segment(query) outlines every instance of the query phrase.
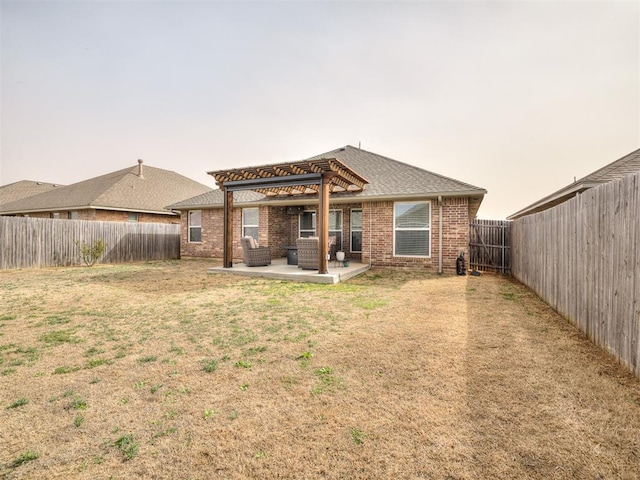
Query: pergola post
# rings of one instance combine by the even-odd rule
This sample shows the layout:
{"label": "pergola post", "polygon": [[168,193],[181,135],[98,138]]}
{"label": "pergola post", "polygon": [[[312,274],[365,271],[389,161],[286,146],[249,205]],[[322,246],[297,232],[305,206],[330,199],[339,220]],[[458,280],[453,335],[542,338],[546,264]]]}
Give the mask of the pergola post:
{"label": "pergola post", "polygon": [[223,254],[223,268],[232,268],[233,264],[233,191],[222,186],[224,202],[223,201],[224,210]]}
{"label": "pergola post", "polygon": [[319,268],[318,273],[323,274],[328,273],[328,260],[327,262],[329,227],[329,206],[330,184],[331,175],[323,174],[321,180],[319,187],[319,204],[317,224],[319,241],[318,256],[319,254],[318,262]]}

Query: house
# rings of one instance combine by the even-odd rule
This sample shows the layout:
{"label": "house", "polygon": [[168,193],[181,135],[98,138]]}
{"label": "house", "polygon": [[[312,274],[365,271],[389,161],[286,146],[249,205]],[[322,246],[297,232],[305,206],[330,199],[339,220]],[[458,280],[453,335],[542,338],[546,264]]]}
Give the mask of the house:
{"label": "house", "polygon": [[[395,267],[422,267],[455,270],[455,260],[461,252],[468,252],[469,222],[476,214],[487,190],[349,145],[305,160],[211,172],[220,188],[172,205],[168,208],[181,211],[181,256],[223,258],[225,264],[233,258],[242,258],[241,237],[253,236],[260,245],[269,246],[273,257],[285,257],[288,246],[294,246],[298,237],[319,236],[322,240],[323,218],[326,210],[326,236],[337,237],[335,249],[345,252],[346,258],[376,266]],[[225,217],[233,219],[225,228]]]}
{"label": "house", "polygon": [[562,203],[589,189],[616,179],[621,178],[629,174],[640,171],[640,148],[586,176],[543,198],[507,217],[508,220],[514,220],[521,217],[546,210]]}
{"label": "house", "polygon": [[1,186],[0,187],[0,206],[9,203],[43,193],[59,187],[61,185],[35,181],[24,180]]}
{"label": "house", "polygon": [[136,166],[117,171],[69,185],[49,189],[45,192],[0,205],[0,215],[23,216],[50,218],[134,222],[179,223],[179,214],[165,207],[169,204],[208,192],[211,188],[171,171],[165,170],[144,165],[141,159]]}

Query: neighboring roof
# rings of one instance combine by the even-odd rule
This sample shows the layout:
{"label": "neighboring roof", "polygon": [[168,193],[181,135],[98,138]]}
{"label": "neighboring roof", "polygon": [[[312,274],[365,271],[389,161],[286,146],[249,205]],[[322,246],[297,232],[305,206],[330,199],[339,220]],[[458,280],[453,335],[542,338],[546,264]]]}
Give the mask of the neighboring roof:
{"label": "neighboring roof", "polygon": [[[368,182],[363,191],[357,192],[344,192],[332,193],[331,198],[332,203],[337,201],[370,200],[377,200],[407,198],[419,198],[443,196],[472,196],[481,198],[487,193],[485,189],[450,178],[386,157],[351,146],[345,146],[305,160],[314,161],[325,159],[337,159]],[[170,206],[177,210],[191,208],[220,207],[223,201],[223,195],[219,190],[178,203]],[[235,204],[250,203],[300,203],[301,199],[297,197],[278,196],[270,198],[254,192],[237,192],[234,200]]]}
{"label": "neighboring roof", "polygon": [[545,210],[562,203],[582,192],[586,190],[636,172],[640,171],[640,148],[582,178],[543,198],[521,210],[507,217],[507,219],[512,220],[531,214]]}
{"label": "neighboring roof", "polygon": [[0,213],[5,214],[66,210],[93,209],[121,210],[146,213],[173,214],[166,205],[210,191],[211,188],[174,172],[144,165],[139,160],[139,165],[93,178],[0,206]]}
{"label": "neighboring roof", "polygon": [[43,182],[25,180],[1,186],[0,187],[0,206],[12,202],[40,194],[61,186],[61,185]]}

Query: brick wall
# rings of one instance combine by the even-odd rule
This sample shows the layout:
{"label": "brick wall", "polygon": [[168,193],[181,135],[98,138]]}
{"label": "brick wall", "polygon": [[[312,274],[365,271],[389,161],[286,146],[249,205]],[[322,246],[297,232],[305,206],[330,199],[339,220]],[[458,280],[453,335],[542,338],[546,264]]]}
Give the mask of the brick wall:
{"label": "brick wall", "polygon": [[[442,224],[442,236],[443,270],[448,271],[455,271],[455,260],[462,251],[468,259],[469,214],[470,208],[468,198],[443,198],[443,218],[441,222],[437,200],[431,200],[431,256],[427,258],[421,257],[394,257],[393,252],[393,217],[394,203],[390,201],[357,204],[331,205],[331,209],[338,209],[343,211],[343,248],[348,258],[377,266],[412,268],[427,268],[438,269],[439,233]],[[287,213],[287,207],[264,207],[259,207],[259,244],[271,246],[272,258],[286,257],[285,245],[294,245],[297,238],[299,217]],[[202,210],[202,243],[188,243],[188,212],[183,212],[181,219],[181,257],[223,258],[223,208]],[[350,214],[352,208],[363,208],[363,250],[362,255],[350,252]],[[234,262],[242,260],[242,253],[240,242],[242,222],[240,208],[233,208],[233,252]],[[307,205],[304,209],[317,211],[317,205]],[[370,220],[373,220],[373,230],[370,229]]]}
{"label": "brick wall", "polygon": [[[455,270],[455,262],[461,251],[468,257],[469,209],[467,198],[444,198],[443,203],[443,218],[441,223],[439,216],[439,208],[436,199],[431,201],[431,257],[397,257],[393,255],[393,241],[394,237],[393,220],[394,203],[390,201],[386,202],[372,202],[363,204],[363,246],[362,261],[377,266],[413,268],[428,268],[437,269],[438,265],[439,245],[439,233],[442,224],[442,235],[443,269],[449,271]],[[373,230],[369,227],[373,223]]]}
{"label": "brick wall", "polygon": [[[182,212],[181,219],[181,257],[223,258],[224,228],[224,212],[222,208],[202,210],[202,242],[194,243],[188,243],[188,211]],[[286,215],[286,207],[259,207],[259,217],[258,240],[260,245],[271,246],[272,258],[284,257],[286,253],[284,247],[287,243],[287,233],[289,222],[288,215]],[[242,249],[240,241],[242,234],[242,208],[233,208],[233,256],[234,262],[242,260]]]}

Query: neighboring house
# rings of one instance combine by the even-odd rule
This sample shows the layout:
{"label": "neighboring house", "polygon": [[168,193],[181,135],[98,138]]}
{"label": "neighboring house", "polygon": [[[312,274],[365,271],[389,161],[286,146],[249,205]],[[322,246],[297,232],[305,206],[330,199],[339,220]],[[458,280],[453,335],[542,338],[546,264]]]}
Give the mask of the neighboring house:
{"label": "neighboring house", "polygon": [[13,202],[36,195],[50,191],[61,186],[61,185],[35,181],[23,180],[17,182],[1,186],[0,187],[0,207],[5,204]]}
{"label": "neighboring house", "polygon": [[211,188],[171,171],[143,165],[142,160],[138,160],[137,166],[121,170],[66,186],[57,187],[43,193],[0,205],[0,215],[23,216],[49,218],[134,222],[179,223],[179,214],[166,208],[166,205],[210,191]]}
{"label": "neighboring house", "polygon": [[[262,181],[270,179],[275,171],[280,179],[316,169],[322,162],[334,164],[343,187],[333,188],[329,198],[329,220],[328,235],[337,237],[336,249],[344,251],[348,259],[377,266],[455,268],[455,260],[461,252],[468,253],[469,223],[476,215],[487,190],[373,153],[349,145],[302,161],[243,168],[219,172],[208,172],[218,178],[235,178],[242,174],[246,180],[262,174]],[[286,186],[274,191],[246,189],[233,193],[233,258],[242,258],[240,238],[249,235],[257,239],[260,245],[269,245],[273,257],[285,257],[287,246],[295,245],[297,237],[317,236],[316,217],[319,205],[319,194],[310,189]],[[182,211],[182,227],[181,256],[222,258],[224,246],[224,193],[217,189],[172,205],[168,208]],[[344,178],[360,182],[365,188],[351,186]]]}
{"label": "neighboring house", "polygon": [[636,172],[640,171],[640,149],[639,149],[574,182],[544,198],[513,214],[506,218],[512,220],[528,215],[546,210],[562,203],[589,189]]}

